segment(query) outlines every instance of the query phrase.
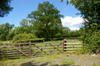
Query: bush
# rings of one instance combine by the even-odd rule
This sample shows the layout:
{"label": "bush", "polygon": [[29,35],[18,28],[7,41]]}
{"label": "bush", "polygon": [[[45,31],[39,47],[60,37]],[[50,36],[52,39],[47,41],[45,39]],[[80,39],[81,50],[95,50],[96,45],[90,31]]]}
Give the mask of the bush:
{"label": "bush", "polygon": [[29,34],[24,33],[16,35],[13,37],[13,42],[25,40],[24,41],[31,39],[35,39],[36,38],[33,34]]}
{"label": "bush", "polygon": [[34,38],[36,39],[32,39],[22,40],[18,40],[14,42],[16,43],[28,43],[29,41],[34,42],[43,42],[44,38]]}
{"label": "bush", "polygon": [[90,36],[87,32],[86,37],[84,40],[84,44],[86,44],[83,46],[87,49],[88,49],[89,52],[95,52],[96,54],[96,50],[99,50],[100,52],[100,31],[96,31],[98,32],[93,32]]}
{"label": "bush", "polygon": [[[82,38],[81,38],[83,41],[85,50],[89,50],[87,51],[90,52],[91,54],[91,52],[98,53],[100,51],[100,29],[96,29],[99,27],[100,27],[98,24],[94,23],[92,24],[90,24],[89,27],[88,25],[86,29],[85,27],[85,31]],[[97,51],[98,51],[98,52],[97,52]]]}

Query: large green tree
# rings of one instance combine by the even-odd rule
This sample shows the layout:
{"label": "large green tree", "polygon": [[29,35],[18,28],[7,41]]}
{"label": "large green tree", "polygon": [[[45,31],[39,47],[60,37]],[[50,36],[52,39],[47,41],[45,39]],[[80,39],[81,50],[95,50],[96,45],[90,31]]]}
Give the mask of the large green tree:
{"label": "large green tree", "polygon": [[61,30],[62,25],[60,17],[63,17],[63,15],[59,14],[61,12],[59,10],[55,8],[53,4],[51,4],[47,1],[45,2],[41,3],[43,4],[39,3],[38,8],[36,11],[32,11],[31,14],[28,14],[28,18],[31,18],[35,20],[33,24],[35,31],[42,32],[45,38],[48,39],[48,36],[51,36],[53,39],[53,35],[55,35],[55,32],[59,31],[60,30]]}
{"label": "large green tree", "polygon": [[0,0],[0,17],[4,17],[6,14],[10,14],[8,13],[14,8],[10,6],[10,4],[11,0]]}
{"label": "large green tree", "polygon": [[5,23],[5,24],[0,25],[0,40],[7,40],[7,36],[9,35],[9,31],[12,30],[13,26],[14,27],[13,23],[11,26],[9,23]]}

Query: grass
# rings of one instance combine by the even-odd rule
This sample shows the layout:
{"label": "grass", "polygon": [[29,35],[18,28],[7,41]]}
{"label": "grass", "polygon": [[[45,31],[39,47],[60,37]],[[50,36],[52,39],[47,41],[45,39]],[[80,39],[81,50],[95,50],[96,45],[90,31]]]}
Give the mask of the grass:
{"label": "grass", "polygon": [[10,41],[0,41],[0,43],[8,42],[12,43],[12,40],[8,40]]}
{"label": "grass", "polygon": [[[75,63],[73,60],[66,58],[61,57],[65,54],[60,53],[59,55],[57,54],[50,55],[46,55],[43,57],[36,57],[29,59],[31,58],[26,58],[14,59],[10,59],[0,60],[0,65],[3,66],[8,66],[6,65],[13,66],[26,66],[33,65],[41,63],[47,63],[51,65],[70,65]],[[41,64],[40,66],[42,66]],[[44,64],[43,66],[45,66]]]}

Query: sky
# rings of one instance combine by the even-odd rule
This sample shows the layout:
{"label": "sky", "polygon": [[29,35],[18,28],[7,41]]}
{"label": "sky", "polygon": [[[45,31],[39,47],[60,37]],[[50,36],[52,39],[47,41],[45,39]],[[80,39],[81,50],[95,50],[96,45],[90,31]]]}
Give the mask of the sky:
{"label": "sky", "polygon": [[13,6],[13,10],[11,11],[10,12],[8,15],[2,18],[1,16],[0,19],[0,25],[5,23],[8,22],[10,24],[14,24],[15,28],[16,27],[20,26],[20,21],[22,21],[22,19],[30,19],[26,17],[29,15],[27,14],[29,14],[33,11],[36,11],[40,2],[41,3],[48,1],[49,1],[51,5],[52,4],[61,12],[59,13],[65,17],[61,18],[62,24],[64,27],[68,27],[72,30],[77,30],[82,26],[82,22],[84,21],[82,17],[80,16],[82,15],[76,15],[76,14],[81,12],[79,11],[73,6],[71,4],[67,5],[66,0],[65,0],[62,2],[59,1],[61,0],[12,0],[10,5],[11,5],[12,8]]}

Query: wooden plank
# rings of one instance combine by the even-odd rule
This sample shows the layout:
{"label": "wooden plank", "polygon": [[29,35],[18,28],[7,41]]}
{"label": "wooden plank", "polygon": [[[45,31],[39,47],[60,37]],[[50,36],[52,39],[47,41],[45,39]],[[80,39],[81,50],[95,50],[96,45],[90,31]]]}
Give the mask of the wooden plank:
{"label": "wooden plank", "polygon": [[[41,48],[44,49],[55,49],[53,48]],[[30,49],[33,50],[39,50],[37,49]],[[57,47],[60,48],[64,48],[62,47]]]}
{"label": "wooden plank", "polygon": [[[49,51],[45,51],[46,52],[50,52],[57,51],[59,50],[53,50]],[[39,51],[39,52],[43,52],[44,51]],[[62,50],[61,49],[61,51],[62,51]]]}
{"label": "wooden plank", "polygon": [[[4,49],[5,48],[10,49],[14,47],[11,47],[3,46],[5,47],[1,47],[0,50]],[[16,48],[30,48],[27,46],[21,46],[23,47],[19,46],[21,47],[15,47]]]}
{"label": "wooden plank", "polygon": [[[30,44],[28,43],[7,43],[9,45],[12,44],[12,45],[15,44]],[[7,44],[5,43],[3,43],[3,44]]]}
{"label": "wooden plank", "polygon": [[[0,51],[1,52],[3,53],[4,52],[5,53],[5,52],[19,52],[17,50],[6,50],[6,51]],[[23,51],[23,52],[28,52],[28,50],[21,50],[21,51]],[[20,50],[20,49],[19,49]]]}
{"label": "wooden plank", "polygon": [[74,48],[72,47],[77,48],[82,48],[82,46],[63,46],[69,48]]}
{"label": "wooden plank", "polygon": [[78,49],[63,49],[66,50],[71,51],[76,50],[80,50]]}
{"label": "wooden plank", "polygon": [[62,42],[41,42],[39,43],[30,43],[33,44],[44,44],[55,43],[64,43]]}
{"label": "wooden plank", "polygon": [[[56,54],[61,52],[55,52],[57,53],[53,52],[55,53],[51,53],[48,55],[52,54]],[[40,55],[47,55],[45,54],[37,54]]]}
{"label": "wooden plank", "polygon": [[14,56],[18,57],[19,56],[23,56],[23,54],[13,54],[11,55],[1,55],[1,57],[5,57]]}
{"label": "wooden plank", "polygon": [[33,54],[34,55],[46,45],[47,44],[44,45]]}
{"label": "wooden plank", "polygon": [[82,45],[84,43],[65,43],[63,44],[74,45]]}
{"label": "wooden plank", "polygon": [[[10,53],[0,53],[1,54],[22,54],[19,52],[12,52]],[[30,52],[25,52],[23,53],[28,54]]]}
{"label": "wooden plank", "polygon": [[[52,46],[50,45],[45,45],[48,46]],[[57,45],[52,45],[55,46],[59,46]]]}

